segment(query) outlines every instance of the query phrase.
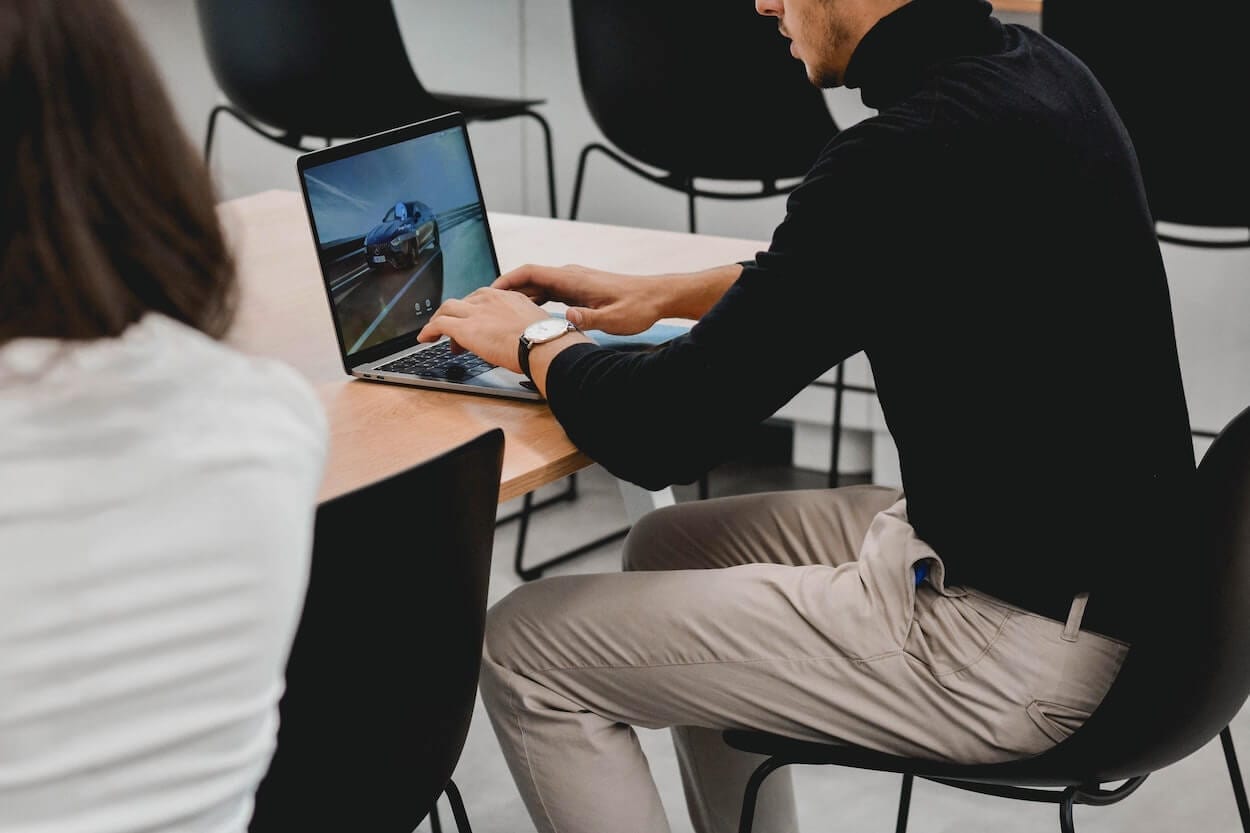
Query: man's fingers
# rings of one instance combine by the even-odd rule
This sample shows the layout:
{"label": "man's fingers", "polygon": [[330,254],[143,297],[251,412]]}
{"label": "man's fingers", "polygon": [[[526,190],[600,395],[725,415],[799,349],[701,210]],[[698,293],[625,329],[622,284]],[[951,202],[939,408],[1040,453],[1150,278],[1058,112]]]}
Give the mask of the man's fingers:
{"label": "man's fingers", "polygon": [[431,319],[418,334],[417,338],[419,342],[433,342],[443,335],[450,335],[446,327],[451,322],[462,320],[470,314],[470,305],[463,299],[449,299],[441,304],[435,312]]}
{"label": "man's fingers", "polygon": [[524,293],[517,290],[502,289],[494,286],[477,288],[462,300],[469,307],[484,304],[496,303],[510,295],[520,295],[524,297]]}
{"label": "man's fingers", "polygon": [[560,292],[567,291],[567,273],[570,267],[557,267],[528,264],[503,274],[492,283],[492,287],[499,289],[510,289],[524,292],[539,303],[548,300],[557,299]]}
{"label": "man's fingers", "polygon": [[442,303],[436,311],[434,316],[435,320],[441,316],[464,317],[470,313],[470,306],[467,299],[448,299]]}
{"label": "man's fingers", "polygon": [[530,264],[526,264],[501,275],[492,284],[493,288],[506,289],[517,289],[540,279],[546,268]]}
{"label": "man's fingers", "polygon": [[583,330],[592,329],[596,329],[597,315],[593,310],[579,307],[568,307],[565,313],[567,320],[574,324],[577,328]]}
{"label": "man's fingers", "polygon": [[431,342],[436,341],[444,335],[450,337],[453,342],[452,349],[457,351],[456,337],[467,320],[466,318],[437,314],[418,334],[417,338],[419,342]]}

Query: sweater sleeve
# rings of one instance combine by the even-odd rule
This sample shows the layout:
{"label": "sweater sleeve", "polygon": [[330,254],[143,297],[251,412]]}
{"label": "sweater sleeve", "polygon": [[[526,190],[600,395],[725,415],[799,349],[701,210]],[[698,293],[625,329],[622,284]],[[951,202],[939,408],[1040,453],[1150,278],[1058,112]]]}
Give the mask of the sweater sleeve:
{"label": "sweater sleeve", "polygon": [[584,344],[567,348],[556,356],[548,370],[547,393],[553,412],[575,444],[614,475],[651,490],[693,481],[713,466],[733,457],[751,431],[827,369],[865,347],[869,309],[865,268],[881,218],[872,209],[871,166],[864,158],[854,163],[828,147],[801,185],[789,196],[786,218],[774,233],[769,249],[744,264],[744,272],[712,309],[686,334],[651,352],[631,352]]}

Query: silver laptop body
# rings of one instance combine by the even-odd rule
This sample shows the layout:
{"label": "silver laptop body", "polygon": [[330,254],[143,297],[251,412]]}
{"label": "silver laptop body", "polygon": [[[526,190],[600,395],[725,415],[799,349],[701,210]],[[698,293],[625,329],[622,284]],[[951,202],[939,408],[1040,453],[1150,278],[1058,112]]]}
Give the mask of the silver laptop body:
{"label": "silver laptop body", "polygon": [[463,297],[491,283],[500,273],[464,118],[454,113],[300,155],[297,169],[345,372],[363,379],[534,400],[542,398],[525,376],[487,363],[470,353],[452,355],[448,340],[419,345],[415,337],[445,299]]}

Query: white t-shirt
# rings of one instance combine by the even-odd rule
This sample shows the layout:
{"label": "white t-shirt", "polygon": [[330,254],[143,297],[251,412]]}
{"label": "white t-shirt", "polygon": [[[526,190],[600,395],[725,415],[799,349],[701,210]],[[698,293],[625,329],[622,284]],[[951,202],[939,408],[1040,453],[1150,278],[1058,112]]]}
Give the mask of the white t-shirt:
{"label": "white t-shirt", "polygon": [[326,416],[308,384],[284,364],[244,356],[167,317],[151,313],[118,338],[76,345],[41,339],[21,339],[0,348],[0,833],[133,833],[137,831],[239,833],[247,828],[255,788],[271,760],[284,667],[305,591],[315,505],[327,448]]}

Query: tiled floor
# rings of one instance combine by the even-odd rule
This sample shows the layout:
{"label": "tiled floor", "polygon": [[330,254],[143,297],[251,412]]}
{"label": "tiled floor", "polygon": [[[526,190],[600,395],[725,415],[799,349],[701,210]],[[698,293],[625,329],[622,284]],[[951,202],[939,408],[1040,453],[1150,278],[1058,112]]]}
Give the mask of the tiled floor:
{"label": "tiled floor", "polygon": [[[1240,827],[1221,751],[1217,741],[1178,764],[1151,777],[1139,791],[1118,806],[1076,809],[1077,831],[1093,833],[1141,833],[1183,830],[1207,833],[1235,833]],[[797,767],[794,776],[803,833],[886,833],[894,827],[899,785],[898,776],[820,767]],[[913,833],[1022,833],[1058,831],[1057,810],[1052,805],[1028,804],[976,795],[921,781],[915,786],[909,830]],[[455,779],[464,796],[475,833],[523,833],[533,831],[479,702]],[[614,479],[596,467],[581,473],[577,501],[550,506],[534,516],[527,545],[527,561],[563,551],[623,525],[624,516]],[[784,465],[745,462],[716,471],[710,480],[713,495],[777,488],[824,487],[824,474],[796,471]],[[659,787],[674,833],[690,833],[674,754],[666,731],[641,730],[639,736]],[[497,526],[491,600],[499,599],[521,583],[512,569],[516,522]],[[552,574],[619,570],[619,542],[552,570]],[[1234,722],[1234,734],[1250,771],[1250,722],[1243,713]],[[694,488],[679,487],[678,499],[694,499]],[[454,829],[444,804],[442,815],[445,829]],[[501,515],[517,508],[518,503],[501,505]]]}

